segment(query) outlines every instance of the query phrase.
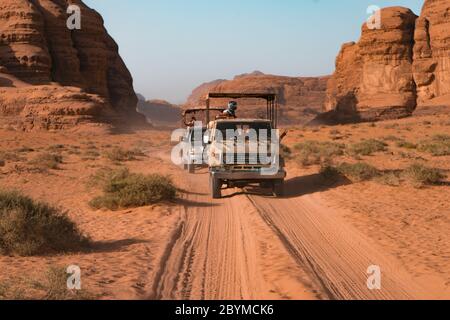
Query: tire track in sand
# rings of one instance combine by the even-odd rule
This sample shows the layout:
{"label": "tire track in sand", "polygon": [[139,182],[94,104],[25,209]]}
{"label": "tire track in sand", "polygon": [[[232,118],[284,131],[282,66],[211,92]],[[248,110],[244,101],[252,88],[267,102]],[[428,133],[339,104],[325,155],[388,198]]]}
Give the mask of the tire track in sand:
{"label": "tire track in sand", "polygon": [[[430,296],[421,288],[415,285],[411,277],[396,260],[380,250],[373,242],[351,226],[347,225],[339,216],[324,204],[319,194],[314,194],[282,199],[267,198],[249,195],[249,198],[258,210],[263,218],[274,230],[297,261],[307,267],[312,275],[318,279],[329,296],[334,299],[380,300],[401,299],[422,299]],[[382,290],[369,290],[367,286],[368,275],[367,268],[373,265],[380,266],[382,273]]]}
{"label": "tire track in sand", "polygon": [[169,245],[161,262],[161,267],[155,279],[151,299],[256,299],[260,296],[263,289],[263,280],[258,271],[256,252],[256,243],[244,211],[254,209],[249,201],[243,196],[228,199],[216,200],[211,200],[209,194],[203,194],[208,188],[204,174],[189,176],[190,191],[185,198],[185,203],[179,226],[173,235],[173,241]]}

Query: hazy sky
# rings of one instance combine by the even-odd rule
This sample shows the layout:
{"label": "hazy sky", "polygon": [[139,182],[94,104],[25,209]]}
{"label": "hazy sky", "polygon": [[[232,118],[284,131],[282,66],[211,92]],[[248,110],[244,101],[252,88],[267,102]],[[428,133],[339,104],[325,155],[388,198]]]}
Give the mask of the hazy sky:
{"label": "hazy sky", "polygon": [[313,76],[333,73],[335,58],[342,43],[359,39],[361,25],[368,16],[366,12],[369,5],[377,5],[381,7],[399,5],[408,7],[419,15],[423,0],[285,0],[84,0],[87,4],[101,13],[104,18],[107,29],[119,45],[121,54],[133,76],[135,89],[149,99],[160,98],[176,103],[182,103],[193,89],[201,83],[221,78],[229,79],[235,75],[259,70],[266,73],[295,76]]}

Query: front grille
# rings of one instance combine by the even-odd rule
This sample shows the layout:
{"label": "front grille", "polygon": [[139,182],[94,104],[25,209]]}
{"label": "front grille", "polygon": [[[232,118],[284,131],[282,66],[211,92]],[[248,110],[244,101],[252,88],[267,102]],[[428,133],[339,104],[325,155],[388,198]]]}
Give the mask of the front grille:
{"label": "front grille", "polygon": [[269,155],[265,154],[237,154],[231,153],[233,154],[224,154],[224,156],[223,160],[225,164],[232,165],[266,165],[271,163],[271,158]]}

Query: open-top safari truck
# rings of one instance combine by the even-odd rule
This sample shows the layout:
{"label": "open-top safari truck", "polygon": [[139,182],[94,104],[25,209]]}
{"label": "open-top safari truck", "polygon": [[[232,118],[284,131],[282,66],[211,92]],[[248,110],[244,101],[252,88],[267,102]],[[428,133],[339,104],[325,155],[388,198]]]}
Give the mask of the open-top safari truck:
{"label": "open-top safari truck", "polygon": [[[230,189],[236,187],[243,188],[247,186],[257,184],[264,188],[271,187],[275,196],[282,196],[285,176],[284,162],[279,152],[279,144],[286,134],[279,135],[278,126],[278,111],[277,95],[272,93],[209,93],[206,100],[206,108],[207,130],[203,140],[206,145],[207,160],[210,173],[210,190],[213,198],[221,198],[223,185]],[[220,116],[215,119],[211,119],[210,106],[212,99],[228,99],[232,100],[247,99],[261,99],[266,101],[266,117],[262,119],[251,118],[247,119],[237,117],[233,118]]]}

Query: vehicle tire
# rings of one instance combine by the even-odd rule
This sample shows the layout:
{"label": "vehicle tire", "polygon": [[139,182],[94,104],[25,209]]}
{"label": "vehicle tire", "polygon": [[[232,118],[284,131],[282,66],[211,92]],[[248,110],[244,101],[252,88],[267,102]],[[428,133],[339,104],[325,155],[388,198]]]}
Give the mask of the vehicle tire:
{"label": "vehicle tire", "polygon": [[190,163],[187,165],[187,169],[190,174],[194,174],[195,172],[195,164]]}
{"label": "vehicle tire", "polygon": [[188,166],[185,162],[185,164],[183,164],[183,168],[185,171],[188,170]]}
{"label": "vehicle tire", "polygon": [[273,182],[273,192],[274,196],[279,197],[283,197],[284,195],[284,180],[277,180]]}
{"label": "vehicle tire", "polygon": [[215,178],[212,176],[210,176],[210,182],[211,194],[213,199],[220,199],[222,196],[221,191],[222,185],[222,181],[219,179]]}

